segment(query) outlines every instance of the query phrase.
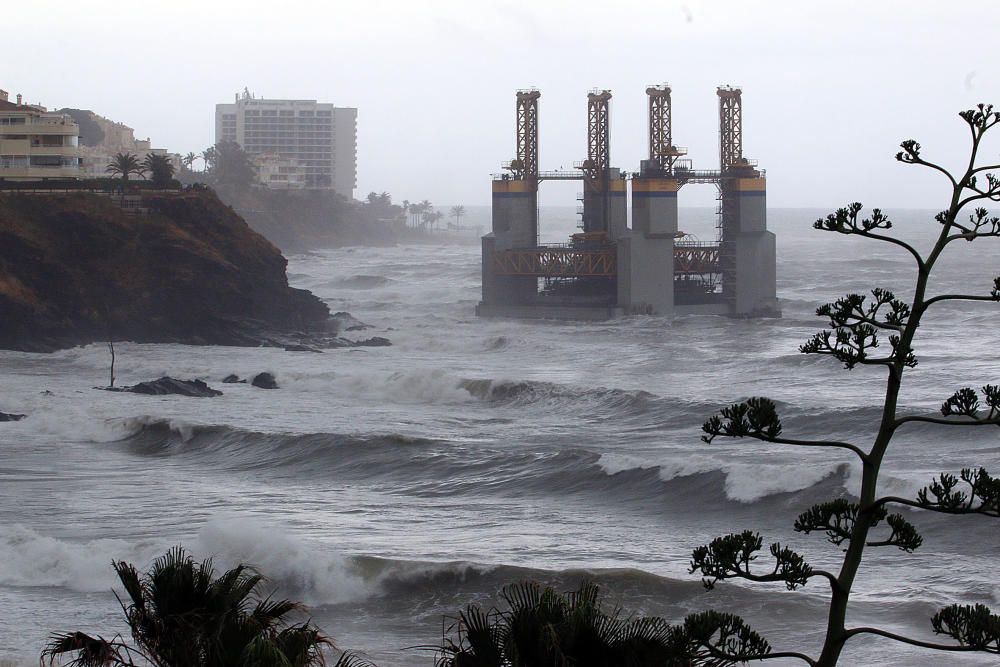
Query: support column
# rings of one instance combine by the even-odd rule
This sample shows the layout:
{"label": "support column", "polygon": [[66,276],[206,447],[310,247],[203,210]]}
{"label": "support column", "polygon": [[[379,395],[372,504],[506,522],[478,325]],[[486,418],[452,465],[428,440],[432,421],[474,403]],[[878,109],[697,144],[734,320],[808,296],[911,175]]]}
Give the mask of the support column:
{"label": "support column", "polygon": [[[644,176],[640,174],[632,179],[632,230],[627,244],[619,243],[619,271],[628,270],[626,281],[619,277],[619,304],[631,312],[659,315],[669,315],[673,312],[674,298],[674,241],[677,230],[677,193],[680,185],[676,179],[658,176]],[[626,263],[622,259],[622,250],[628,255]]]}

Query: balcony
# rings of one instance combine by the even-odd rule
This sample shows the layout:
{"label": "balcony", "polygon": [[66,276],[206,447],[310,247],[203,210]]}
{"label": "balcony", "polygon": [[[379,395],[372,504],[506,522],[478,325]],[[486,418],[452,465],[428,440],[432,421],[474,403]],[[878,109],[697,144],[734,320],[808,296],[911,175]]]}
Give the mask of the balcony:
{"label": "balcony", "polygon": [[78,178],[82,175],[79,168],[73,167],[53,166],[49,167],[37,166],[26,167],[22,166],[7,168],[0,166],[0,179],[23,180],[39,180],[57,178]]}

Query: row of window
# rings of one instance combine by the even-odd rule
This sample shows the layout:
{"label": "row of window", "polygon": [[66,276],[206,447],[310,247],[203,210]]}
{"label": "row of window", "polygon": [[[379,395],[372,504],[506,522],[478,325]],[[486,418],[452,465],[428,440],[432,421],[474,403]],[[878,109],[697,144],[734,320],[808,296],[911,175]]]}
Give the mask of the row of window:
{"label": "row of window", "polygon": [[277,119],[272,122],[262,121],[248,121],[243,125],[247,128],[278,129],[291,130],[296,129],[319,130],[324,130],[331,131],[335,129],[334,124],[317,122],[299,122],[293,123]]}
{"label": "row of window", "polygon": [[64,167],[75,168],[80,166],[80,158],[76,157],[46,156],[20,156],[0,155],[0,169],[37,167],[48,168],[60,168]]}
{"label": "row of window", "polygon": [[[292,117],[296,115],[294,111],[290,110],[246,110],[243,114],[247,117]],[[300,110],[297,117],[304,118],[328,118],[332,117],[332,110],[319,110],[315,111],[307,110]],[[224,118],[231,115],[225,113]]]}
{"label": "row of window", "polygon": [[283,131],[261,131],[245,131],[244,135],[250,137],[259,137],[263,136],[274,137],[295,137],[316,139],[317,138],[332,138],[332,133],[328,132],[307,132],[303,131],[299,132]]}

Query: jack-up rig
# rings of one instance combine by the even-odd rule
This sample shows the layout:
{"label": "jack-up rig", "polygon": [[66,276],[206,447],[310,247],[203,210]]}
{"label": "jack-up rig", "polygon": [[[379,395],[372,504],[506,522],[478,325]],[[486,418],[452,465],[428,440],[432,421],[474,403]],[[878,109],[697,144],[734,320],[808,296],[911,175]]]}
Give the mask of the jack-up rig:
{"label": "jack-up rig", "polygon": [[[664,85],[647,87],[649,154],[632,177],[611,166],[609,132],[610,90],[592,91],[587,98],[587,158],[570,170],[538,171],[538,90],[516,92],[516,155],[492,181],[492,232],[482,238],[482,300],[477,309],[478,315],[575,319],[606,319],[628,314],[723,314],[741,317],[780,316],[776,295],[775,236],[766,229],[765,173],[742,156],[742,100],[740,88],[719,86],[720,165],[718,170],[694,170],[684,148],[673,145],[671,122],[671,87]],[[580,233],[572,234],[568,243],[539,245],[538,185],[545,180],[582,180]],[[678,190],[688,183],[711,183],[718,187],[717,236],[715,243],[702,243],[678,230]],[[631,181],[632,227],[628,228],[627,191]]]}

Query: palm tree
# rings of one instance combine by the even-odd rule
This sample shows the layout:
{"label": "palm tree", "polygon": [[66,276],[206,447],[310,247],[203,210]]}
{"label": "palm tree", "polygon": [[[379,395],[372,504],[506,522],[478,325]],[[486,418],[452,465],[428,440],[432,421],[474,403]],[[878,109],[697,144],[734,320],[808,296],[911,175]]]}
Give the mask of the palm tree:
{"label": "palm tree", "polygon": [[[79,632],[54,634],[41,655],[51,666],[65,654],[76,654],[69,664],[74,667],[134,667],[136,660],[158,667],[222,667],[283,665],[305,667],[326,665],[323,650],[334,645],[311,621],[293,624],[285,617],[302,609],[299,603],[262,596],[258,592],[264,578],[242,563],[216,577],[211,559],[198,563],[180,547],[175,547],[154,562],[148,572],[140,575],[131,564],[121,561],[112,564],[126,592],[127,600],[118,599],[131,632],[132,644],[127,644],[119,635],[109,640]],[[335,667],[360,667],[370,664],[346,652],[337,662]]]}
{"label": "palm tree", "polygon": [[193,165],[195,161],[198,157],[194,152],[190,152],[182,157],[181,161],[182,165],[189,171],[193,172]]}
{"label": "palm tree", "polygon": [[208,172],[213,165],[216,157],[216,148],[213,146],[202,151],[200,158],[203,160],[203,171]]}
{"label": "palm tree", "polygon": [[434,230],[434,224],[443,217],[443,213],[432,208],[429,202],[427,202],[427,208],[423,210],[421,218],[423,227],[428,228],[432,231]]}
{"label": "palm tree", "polygon": [[426,200],[423,202],[414,202],[409,205],[409,211],[411,219],[411,226],[416,227],[418,224],[422,215],[427,211],[430,206],[430,202]]}
{"label": "palm tree", "polygon": [[154,184],[158,187],[168,186],[173,177],[175,168],[169,157],[165,155],[153,153],[148,153],[145,158],[142,165],[145,171],[149,173]]}
{"label": "palm tree", "polygon": [[120,176],[123,187],[127,185],[130,174],[143,175],[145,171],[137,156],[131,153],[123,153],[119,152],[114,156],[106,168],[106,173]]}
{"label": "palm tree", "polygon": [[455,226],[459,227],[461,222],[461,218],[465,215],[465,210],[464,206],[460,205],[456,205],[450,209],[450,213],[451,217],[455,219]]}
{"label": "palm tree", "polygon": [[457,641],[447,638],[439,650],[435,667],[493,667],[574,665],[578,667],[609,667],[627,665],[657,665],[663,667],[687,667],[692,664],[689,639],[682,627],[669,625],[661,618],[621,618],[620,608],[606,613],[597,585],[585,581],[576,592],[562,594],[531,581],[506,586],[500,593],[508,608],[485,611],[472,604],[462,612],[451,630],[457,630]]}

